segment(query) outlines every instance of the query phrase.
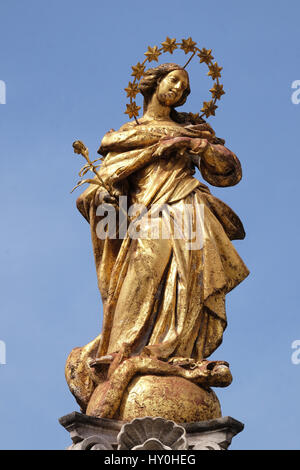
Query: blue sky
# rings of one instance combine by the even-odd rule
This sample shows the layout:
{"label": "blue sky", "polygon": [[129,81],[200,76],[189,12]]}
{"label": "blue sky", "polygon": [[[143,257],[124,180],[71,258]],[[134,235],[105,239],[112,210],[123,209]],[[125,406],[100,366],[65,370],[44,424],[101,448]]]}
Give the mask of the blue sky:
{"label": "blue sky", "polygon": [[[56,420],[61,416],[78,409],[64,380],[64,366],[67,355],[73,347],[86,344],[100,332],[102,309],[96,278],[88,225],[75,208],[76,193],[70,194],[83,161],[72,155],[72,142],[79,137],[95,154],[104,132],[125,122],[126,87],[130,78],[131,66],[142,60],[148,45],[158,44],[168,36],[180,39],[190,37],[201,47],[212,48],[214,56],[223,69],[221,81],[226,91],[216,115],[209,119],[218,136],[225,138],[227,146],[237,154],[243,166],[243,181],[233,188],[211,188],[212,192],[232,207],[243,220],[248,237],[234,243],[251,272],[250,276],[227,297],[228,324],[223,344],[212,357],[230,362],[234,380],[229,388],[217,391],[224,415],[229,415],[245,423],[245,429],[233,442],[232,449],[299,449],[299,406],[300,366],[292,363],[292,342],[300,338],[299,301],[299,173],[300,169],[299,140],[300,105],[291,103],[292,81],[300,80],[299,59],[299,24],[300,4],[295,0],[285,1],[255,0],[251,2],[190,0],[187,4],[177,0],[143,2],[55,0],[50,2],[33,0],[2,0],[0,4],[0,79],[6,83],[6,104],[0,106],[1,199],[2,203],[0,265],[1,295],[0,340],[6,343],[7,363],[0,366],[0,445],[2,449],[61,449],[69,445],[69,436]],[[196,113],[209,95],[210,82],[205,79],[206,68],[195,61],[189,68],[192,92],[183,109]],[[174,59],[166,54],[162,60],[184,63],[184,54],[178,53]]]}

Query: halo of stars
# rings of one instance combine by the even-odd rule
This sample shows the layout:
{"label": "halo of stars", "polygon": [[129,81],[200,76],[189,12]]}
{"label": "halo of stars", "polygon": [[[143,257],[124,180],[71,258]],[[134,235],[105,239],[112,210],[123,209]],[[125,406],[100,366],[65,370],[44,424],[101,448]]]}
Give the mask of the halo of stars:
{"label": "halo of stars", "polygon": [[126,104],[126,109],[125,114],[128,114],[129,118],[134,118],[139,125],[137,118],[141,107],[137,105],[135,100],[136,96],[140,91],[138,85],[146,70],[146,63],[154,61],[158,63],[158,57],[164,53],[168,53],[173,54],[174,50],[181,49],[187,54],[191,53],[191,55],[186,63],[183,67],[184,68],[188,65],[195,55],[200,58],[200,63],[205,63],[208,67],[209,70],[207,75],[211,77],[214,83],[213,87],[209,90],[212,96],[211,100],[203,102],[203,105],[200,111],[202,114],[198,113],[194,116],[204,117],[215,116],[215,112],[218,107],[216,103],[225,93],[223,86],[219,81],[221,74],[222,67],[219,67],[218,63],[213,61],[212,50],[204,48],[199,49],[191,37],[184,39],[180,42],[177,42],[175,38],[171,38],[167,37],[164,42],[161,43],[161,47],[154,46],[152,47],[148,46],[148,50],[144,54],[146,57],[143,62],[139,62],[134,66],[131,67],[133,80],[129,82],[125,90],[130,100],[130,104]]}

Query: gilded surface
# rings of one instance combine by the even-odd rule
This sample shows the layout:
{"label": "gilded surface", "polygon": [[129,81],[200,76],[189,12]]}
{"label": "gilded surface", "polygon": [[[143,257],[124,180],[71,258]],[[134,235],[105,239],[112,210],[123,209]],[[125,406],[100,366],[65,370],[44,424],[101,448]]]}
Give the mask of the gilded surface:
{"label": "gilded surface", "polygon": [[[148,414],[157,415],[159,408],[159,380],[164,391],[169,377],[187,398],[191,387],[199,392],[198,398],[194,397],[199,403],[198,417],[204,409],[208,409],[201,416],[220,416],[220,410],[213,399],[207,406],[210,386],[228,386],[232,379],[227,363],[205,361],[222,342],[222,336],[227,324],[225,309],[225,296],[248,275],[248,271],[230,240],[245,238],[245,233],[240,219],[227,205],[212,195],[208,187],[193,177],[197,165],[205,181],[215,186],[233,186],[241,180],[241,167],[236,155],[224,146],[224,141],[216,137],[212,128],[200,118],[190,113],[177,113],[174,107],[184,103],[190,91],[188,73],[176,64],[164,64],[146,72],[140,83],[140,89],[144,97],[144,115],[138,122],[128,122],[117,131],[111,130],[104,137],[98,152],[103,156],[103,162],[92,183],[77,200],[77,207],[90,225],[98,281],[103,303],[103,318],[102,333],[86,347],[73,349],[67,361],[66,370],[67,381],[83,412],[94,416],[111,418],[137,416],[137,408],[130,405],[130,392],[136,385],[137,376],[142,381]],[[138,237],[133,239],[128,231],[124,237],[100,239],[96,229],[101,218],[96,211],[104,197],[119,211],[116,198],[122,195],[128,197],[128,205],[143,204],[156,222],[161,234],[165,225],[189,208],[193,229],[198,230],[197,220],[201,220],[201,243],[192,250],[184,237],[176,236],[174,226],[169,227],[169,237]],[[191,409],[187,406],[182,416],[174,417],[172,401],[166,401],[164,417],[182,421],[192,419]],[[155,215],[154,208],[158,204],[168,208],[168,221],[165,212]],[[152,393],[153,399],[152,412],[148,400]],[[147,228],[148,219],[141,220]],[[216,88],[215,93],[223,91]]]}
{"label": "gilded surface", "polygon": [[[192,382],[176,376],[135,375],[124,393],[119,407],[114,417],[121,420],[128,421],[138,417],[154,416],[158,416],[178,422],[187,422],[204,421],[221,417],[221,412],[220,405],[215,393],[210,389],[205,389],[201,388]],[[103,391],[103,386],[98,386],[91,399],[88,407],[87,414],[94,416],[99,416],[102,410],[99,409]]]}

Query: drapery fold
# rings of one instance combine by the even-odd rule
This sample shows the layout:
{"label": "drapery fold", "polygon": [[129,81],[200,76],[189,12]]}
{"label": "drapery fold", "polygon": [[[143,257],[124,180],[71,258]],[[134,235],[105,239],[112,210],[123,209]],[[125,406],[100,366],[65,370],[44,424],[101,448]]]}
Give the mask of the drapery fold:
{"label": "drapery fold", "polygon": [[[115,189],[116,194],[127,195],[129,203],[143,205],[148,211],[140,221],[147,230],[147,224],[155,223],[161,232],[166,228],[169,234],[168,238],[131,237],[129,230],[124,239],[100,239],[97,234],[97,226],[101,218],[97,213],[99,195],[103,189],[91,184],[78,199],[77,204],[79,210],[90,223],[98,283],[103,303],[103,322],[98,357],[119,351],[124,343],[130,346],[132,355],[139,354],[144,351],[164,359],[179,357],[201,359],[210,355],[221,344],[223,332],[226,327],[225,295],[248,275],[248,270],[230,241],[245,237],[243,226],[237,215],[223,202],[211,195],[208,187],[193,177],[194,167],[189,157],[176,154],[167,158],[156,158],[155,153],[162,137],[197,137],[200,132],[175,125],[156,127],[151,130],[148,126],[134,126],[130,125],[113,134],[110,145],[101,146],[99,151],[105,156],[99,174],[106,185]],[[240,163],[234,154],[218,145],[207,150],[212,154],[201,160],[200,169],[204,178],[217,186],[235,185],[241,178]],[[189,210],[190,228],[198,240],[194,248],[185,233],[179,237],[172,222],[179,221]],[[154,210],[155,205],[164,209],[156,214]]]}

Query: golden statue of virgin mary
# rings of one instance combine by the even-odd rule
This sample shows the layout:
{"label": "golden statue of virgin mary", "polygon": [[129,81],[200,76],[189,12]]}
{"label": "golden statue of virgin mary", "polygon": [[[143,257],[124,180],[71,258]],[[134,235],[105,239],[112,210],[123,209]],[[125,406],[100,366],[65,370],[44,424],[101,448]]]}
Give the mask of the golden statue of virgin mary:
{"label": "golden statue of virgin mary", "polygon": [[[224,146],[224,141],[216,137],[212,128],[197,114],[178,112],[174,109],[184,104],[190,92],[189,76],[185,68],[173,63],[165,63],[145,72],[139,84],[139,90],[144,98],[144,111],[141,119],[126,123],[117,131],[111,130],[103,138],[98,152],[104,158],[98,173],[101,184],[91,184],[76,201],[78,209],[90,225],[98,282],[103,304],[103,322],[101,334],[85,347],[73,349],[67,361],[66,375],[69,386],[84,412],[93,416],[128,420],[138,416],[158,415],[180,421],[196,421],[220,416],[220,407],[210,386],[226,386],[232,381],[227,362],[206,360],[220,344],[226,327],[225,296],[248,275],[248,270],[230,241],[244,238],[245,234],[241,220],[227,205],[212,195],[208,187],[194,177],[195,167],[199,168],[203,179],[213,186],[223,187],[236,185],[242,176],[240,163],[235,154]],[[129,229],[123,237],[99,236],[99,224],[104,217],[98,206],[105,204],[118,212],[120,208],[115,202],[119,196],[126,196],[129,207],[146,208],[147,219],[140,218],[147,235],[132,237]],[[201,243],[192,244],[185,231],[176,230],[174,221],[185,220],[186,214],[193,237],[201,232]],[[184,410],[174,412],[170,393],[182,400]],[[144,397],[145,409],[136,407],[130,397],[135,393]],[[156,227],[155,236],[151,237],[149,214]],[[128,221],[134,217],[128,210]],[[164,393],[169,390],[169,398]]]}

